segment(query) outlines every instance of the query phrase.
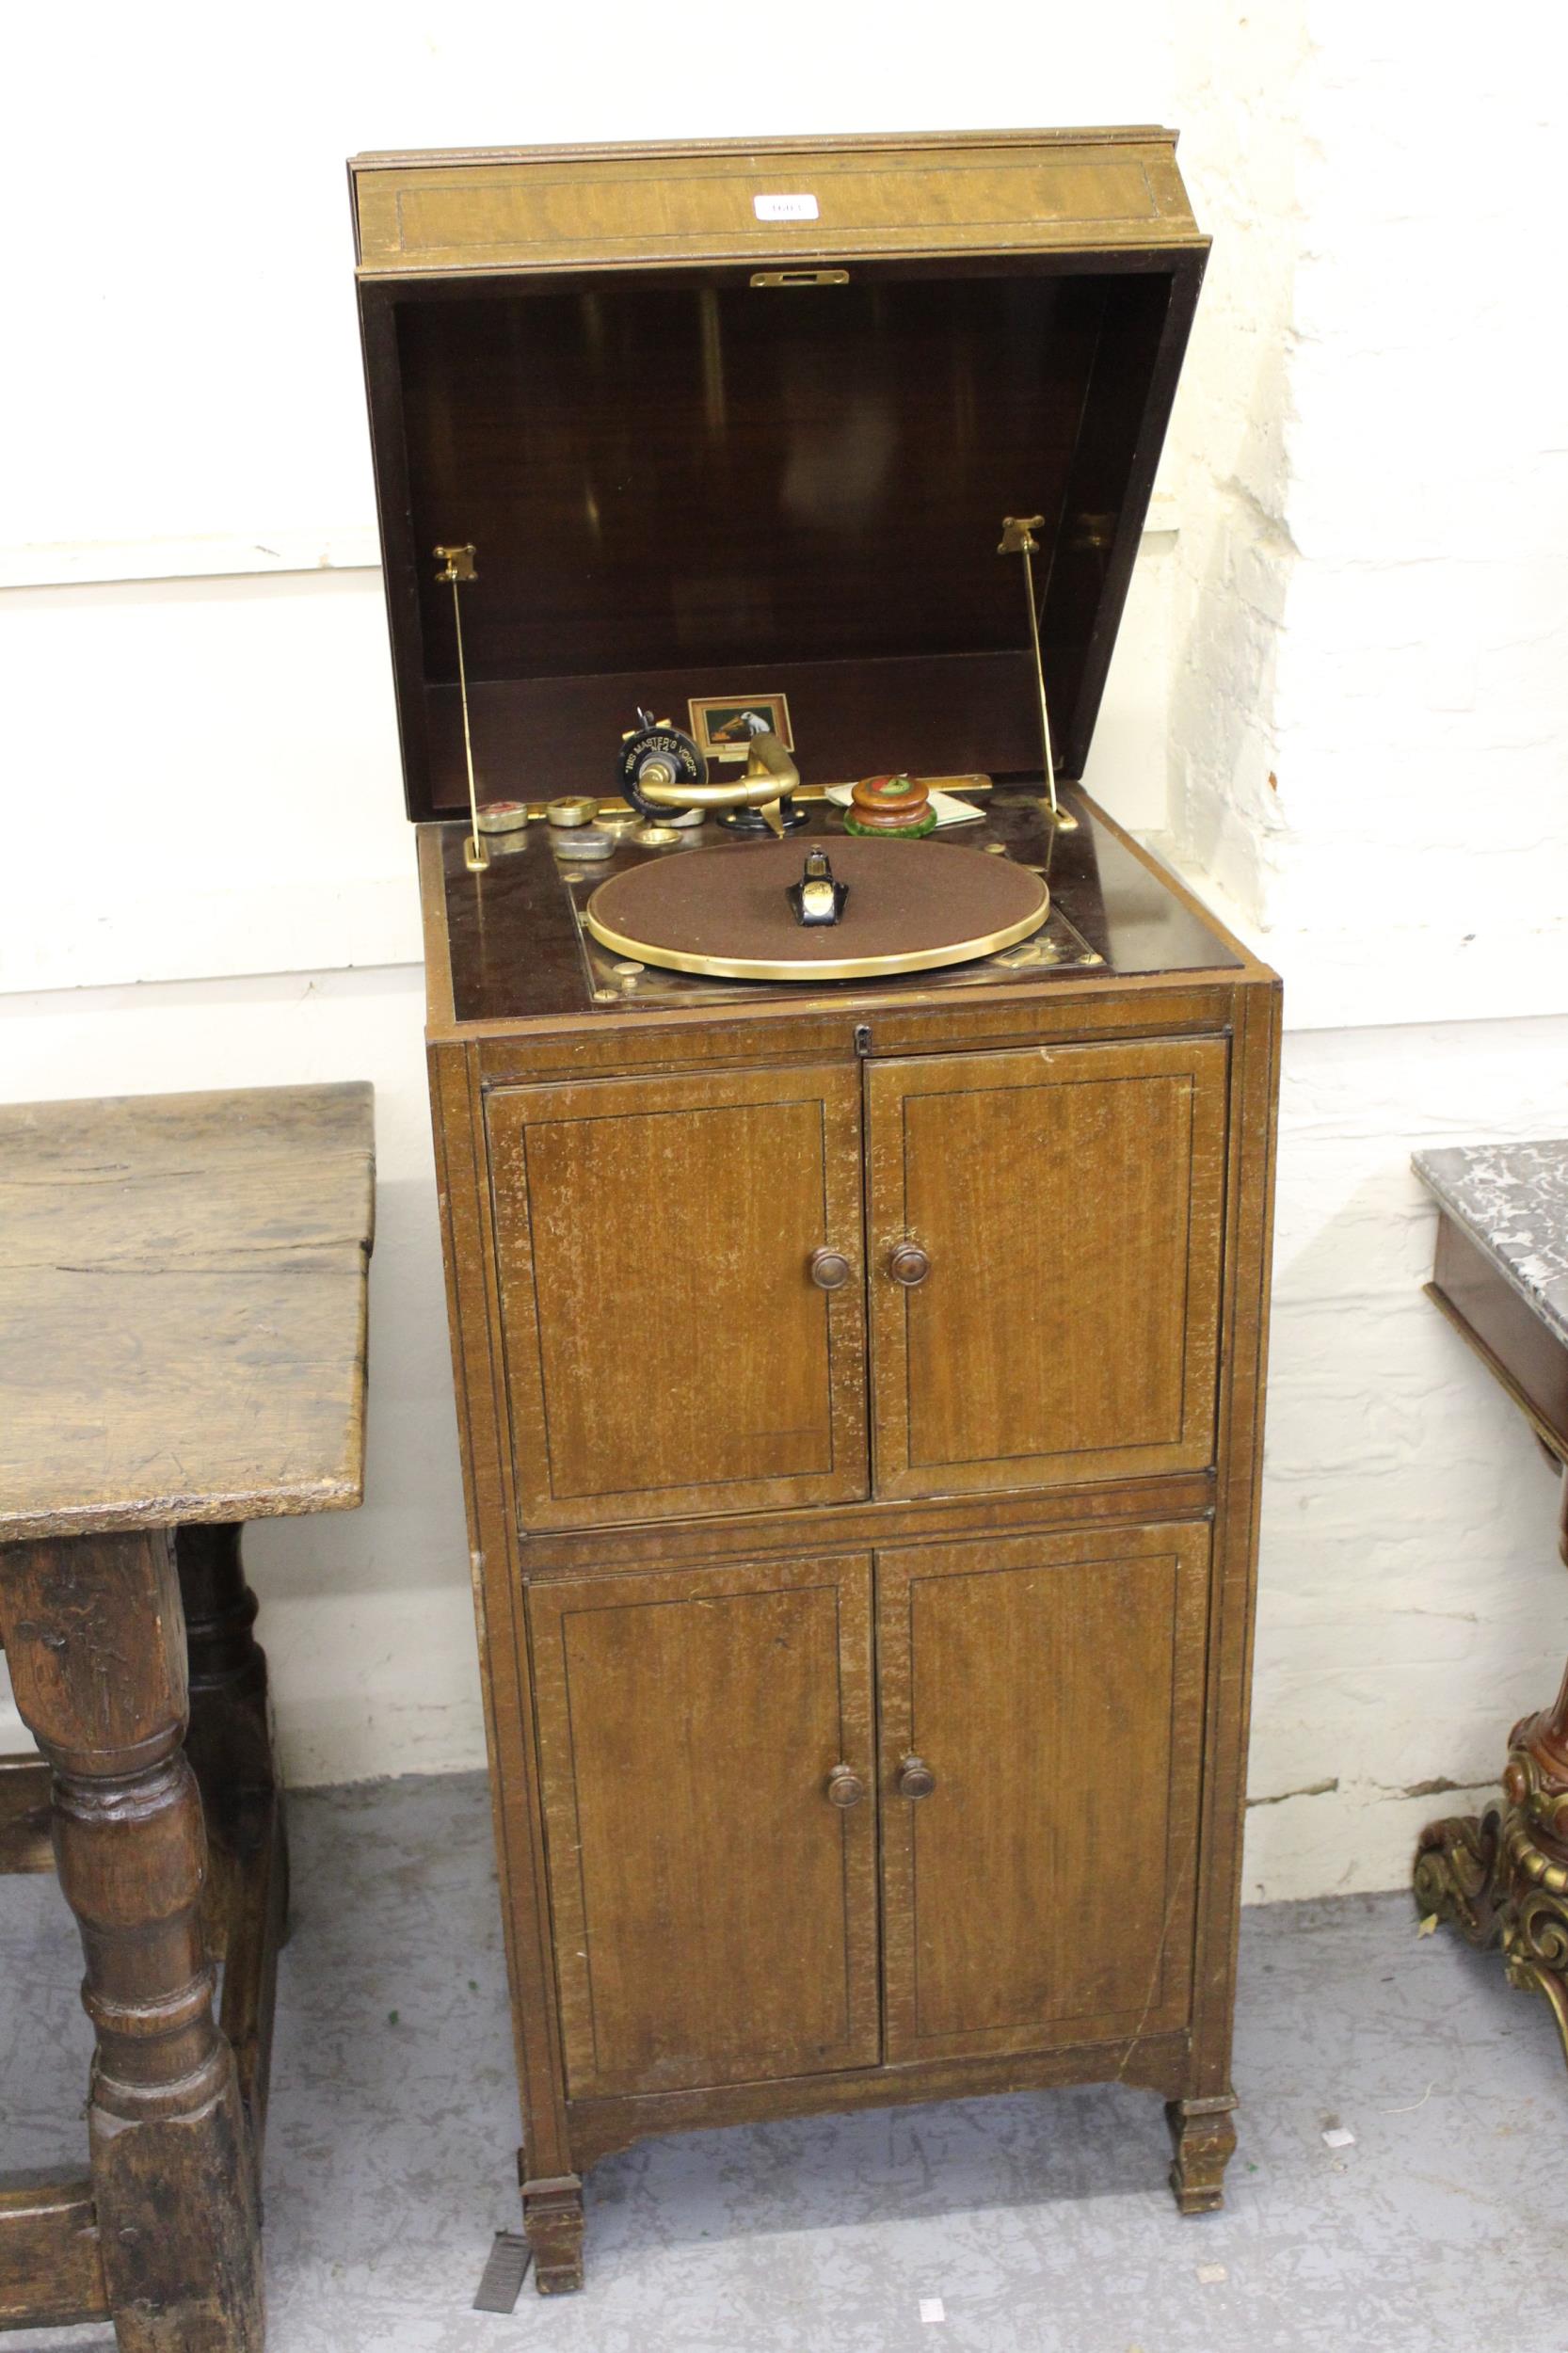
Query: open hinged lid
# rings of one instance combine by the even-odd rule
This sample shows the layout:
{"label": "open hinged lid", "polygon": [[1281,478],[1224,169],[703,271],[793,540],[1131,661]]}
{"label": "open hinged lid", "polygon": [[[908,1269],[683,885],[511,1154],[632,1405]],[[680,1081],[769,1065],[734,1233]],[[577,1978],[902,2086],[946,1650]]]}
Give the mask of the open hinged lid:
{"label": "open hinged lid", "polygon": [[1039,776],[1039,739],[1020,558],[997,553],[1004,516],[1040,516],[1034,581],[1060,774],[1082,773],[1207,255],[1174,163],[1175,134],[1139,129],[363,156],[351,163],[367,377],[408,809],[415,819],[456,813],[467,805],[452,597],[432,550],[473,544],[475,579],[459,593],[480,798],[611,790],[617,742],[641,704],[685,726],[688,698],[786,695],[801,776],[820,783],[891,769]]}

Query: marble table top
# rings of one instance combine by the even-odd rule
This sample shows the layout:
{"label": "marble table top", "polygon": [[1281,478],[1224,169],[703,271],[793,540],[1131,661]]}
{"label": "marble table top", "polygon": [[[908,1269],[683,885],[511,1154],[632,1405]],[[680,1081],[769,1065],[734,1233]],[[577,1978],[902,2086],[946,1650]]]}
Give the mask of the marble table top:
{"label": "marble table top", "polygon": [[1449,1216],[1492,1260],[1544,1324],[1568,1344],[1568,1139],[1440,1148],[1415,1154],[1412,1166]]}

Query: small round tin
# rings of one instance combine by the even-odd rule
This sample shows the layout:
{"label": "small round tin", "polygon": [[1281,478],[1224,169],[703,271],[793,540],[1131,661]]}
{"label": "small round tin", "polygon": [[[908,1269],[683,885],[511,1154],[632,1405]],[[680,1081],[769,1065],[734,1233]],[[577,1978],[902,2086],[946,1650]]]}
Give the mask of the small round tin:
{"label": "small round tin", "polygon": [[563,795],[551,800],[546,807],[546,820],[553,829],[572,830],[590,826],[598,814],[598,799],[588,795]]}
{"label": "small round tin", "polygon": [[502,799],[479,805],[477,811],[478,829],[482,834],[496,835],[508,833],[525,828],[529,821],[528,805],[524,802],[513,799]]}
{"label": "small round tin", "polygon": [[618,845],[619,836],[596,824],[556,829],[552,836],[552,845],[558,857],[576,859],[593,859],[609,857]]}

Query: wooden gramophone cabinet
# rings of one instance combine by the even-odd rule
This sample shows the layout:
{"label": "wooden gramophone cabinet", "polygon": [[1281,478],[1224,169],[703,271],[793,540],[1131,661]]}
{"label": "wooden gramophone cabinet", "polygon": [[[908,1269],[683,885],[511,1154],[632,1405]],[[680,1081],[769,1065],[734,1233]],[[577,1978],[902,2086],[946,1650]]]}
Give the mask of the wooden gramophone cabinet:
{"label": "wooden gramophone cabinet", "polygon": [[[641,2134],[861,2105],[1120,2078],[1167,2100],[1181,2210],[1215,2206],[1234,2137],[1229,2064],[1250,1652],[1278,1032],[1278,983],[1078,789],[1206,258],[1163,131],[1135,130],[363,157],[352,167],[367,372],[408,808],[421,824],[431,1093],[524,2129],[523,2210],[541,2290],[581,2283],[584,2174]],[[688,696],[786,694],[808,783],[903,769],[994,780],[968,842],[1049,871],[1054,926],[1027,953],[902,979],[745,986],[609,964],[583,931],[584,884],[537,822],[472,872],[453,597],[432,550],[474,549],[460,622],[480,799],[610,792],[617,744],[639,705],[683,720]],[[1003,515],[1041,515],[1038,619],[1068,831],[1049,822],[1019,572],[996,552]]]}

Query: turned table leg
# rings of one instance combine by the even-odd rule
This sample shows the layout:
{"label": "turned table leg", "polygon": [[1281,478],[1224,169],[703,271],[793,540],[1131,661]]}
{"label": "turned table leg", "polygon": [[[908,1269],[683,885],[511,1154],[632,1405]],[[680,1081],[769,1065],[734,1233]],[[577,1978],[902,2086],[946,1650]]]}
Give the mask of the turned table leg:
{"label": "turned table leg", "polygon": [[242,2093],[259,2143],[265,2121],[278,1951],[283,1938],[288,1885],[285,1819],[274,1753],[265,1655],[252,1635],[258,1606],[244,1575],[239,1524],[182,1527],[174,1543],[186,1626],[190,1712],[184,1750],[200,1788],[210,1856],[201,1911],[209,1954],[225,1962],[220,2022],[236,2057]]}
{"label": "turned table leg", "polygon": [[[1417,1904],[1423,1913],[1450,1920],[1480,1948],[1500,1944],[1509,1978],[1515,1986],[1542,1993],[1549,2002],[1568,2057],[1568,1673],[1567,1669],[1555,1705],[1515,1724],[1502,1781],[1503,1802],[1481,1817],[1452,1817],[1429,1824],[1420,1834],[1413,1877]],[[1568,1475],[1565,1469],[1559,1520],[1559,1553],[1568,1566]]]}
{"label": "turned table leg", "polygon": [[200,1797],[183,1748],[186,1708],[184,1625],[170,1536],[161,1529],[8,1546],[1,1578],[6,1641],[17,1706],[53,1769],[54,1834],[61,1889],[78,1921],[86,1961],[84,2001],[97,2034],[88,2114],[92,2182],[107,2294],[121,2353],[261,2353],[264,2314],[254,2153],[231,2048],[216,2025],[200,1909],[207,1857]]}
{"label": "turned table leg", "polygon": [[203,1893],[203,1914],[210,1951],[216,1960],[226,1956],[243,1902],[244,1881],[274,1808],[277,1782],[272,1748],[265,1655],[251,1634],[259,1606],[244,1577],[239,1524],[183,1527],[175,1536],[175,1552],[185,1621],[190,1711],[184,1748],[200,1790],[209,1848],[210,1872]]}

